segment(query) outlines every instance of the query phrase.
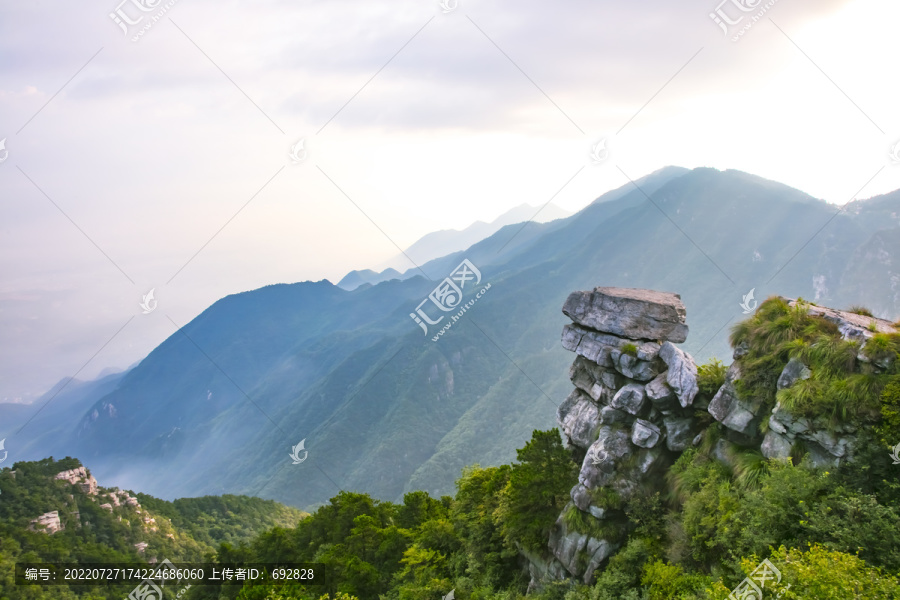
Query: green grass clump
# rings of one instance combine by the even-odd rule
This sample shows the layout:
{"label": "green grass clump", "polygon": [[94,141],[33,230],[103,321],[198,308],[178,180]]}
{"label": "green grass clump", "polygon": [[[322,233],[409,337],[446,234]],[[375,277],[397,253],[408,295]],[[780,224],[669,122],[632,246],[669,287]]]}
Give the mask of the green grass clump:
{"label": "green grass clump", "polygon": [[900,334],[896,333],[877,333],[869,339],[862,348],[862,353],[868,360],[875,361],[891,358],[896,358],[900,350]]}
{"label": "green grass clump", "polygon": [[638,351],[637,346],[632,343],[624,343],[620,349],[622,353],[627,354],[633,357],[637,357]]}
{"label": "green grass clump", "polygon": [[847,311],[848,312],[856,314],[863,316],[872,317],[876,316],[871,312],[871,310],[866,307],[858,305],[855,305],[848,308]]}
{"label": "green grass clump", "polygon": [[[825,416],[835,424],[840,420],[876,421],[880,415],[880,393],[886,383],[886,374],[875,374],[872,366],[859,364],[860,343],[842,339],[836,324],[815,315],[808,314],[808,305],[798,300],[793,308],[780,298],[770,298],[761,304],[755,315],[733,326],[730,338],[732,345],[747,343],[748,353],[740,361],[742,376],[736,383],[737,392],[744,398],[760,400],[768,410],[777,402],[794,415],[811,417]],[[900,334],[876,334],[861,351],[870,359],[895,355],[900,349]],[[797,382],[789,388],[778,391],[775,383],[790,358],[800,359],[811,371],[811,378]]]}
{"label": "green grass clump", "polygon": [[708,362],[698,367],[697,380],[700,394],[710,398],[716,394],[720,387],[724,384],[727,368],[722,362],[714,358]]}
{"label": "green grass clump", "polygon": [[588,490],[591,498],[591,504],[605,510],[622,510],[624,503],[620,496],[614,489],[605,486]]}
{"label": "green grass clump", "polygon": [[615,543],[623,540],[626,534],[626,527],[624,523],[598,519],[589,514],[582,511],[573,505],[563,513],[563,519],[568,529],[580,533],[585,534],[595,539],[601,540],[603,539]]}

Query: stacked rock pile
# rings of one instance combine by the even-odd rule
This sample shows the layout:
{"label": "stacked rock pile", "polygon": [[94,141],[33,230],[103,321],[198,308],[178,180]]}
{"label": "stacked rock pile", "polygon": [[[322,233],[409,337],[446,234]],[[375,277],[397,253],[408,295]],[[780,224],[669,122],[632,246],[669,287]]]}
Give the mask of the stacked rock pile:
{"label": "stacked rock pile", "polygon": [[[549,545],[556,562],[544,566],[545,575],[579,577],[588,582],[597,568],[615,551],[628,530],[622,507],[637,495],[659,489],[660,476],[682,450],[689,447],[697,434],[694,416],[694,400],[698,391],[696,366],[692,357],[673,344],[686,341],[685,309],[678,294],[638,289],[600,287],[590,291],[573,292],[568,298],[562,310],[574,322],[565,326],[561,344],[577,355],[569,373],[575,388],[558,409],[557,418],[568,445],[582,461],[578,482],[571,492],[572,500],[554,526]],[[579,531],[569,527],[572,522],[592,524]],[[597,531],[607,534],[598,538]]]}

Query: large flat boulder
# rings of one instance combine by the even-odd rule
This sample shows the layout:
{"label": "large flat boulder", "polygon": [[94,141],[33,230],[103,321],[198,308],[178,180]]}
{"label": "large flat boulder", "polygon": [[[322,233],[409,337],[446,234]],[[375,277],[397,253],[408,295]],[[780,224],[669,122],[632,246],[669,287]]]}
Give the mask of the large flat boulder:
{"label": "large flat boulder", "polygon": [[685,322],[685,308],[678,294],[641,289],[606,287],[598,287],[591,291],[577,291],[570,294],[563,307],[563,313],[579,325],[598,331],[635,340],[666,340],[677,343],[685,342],[689,329]]}

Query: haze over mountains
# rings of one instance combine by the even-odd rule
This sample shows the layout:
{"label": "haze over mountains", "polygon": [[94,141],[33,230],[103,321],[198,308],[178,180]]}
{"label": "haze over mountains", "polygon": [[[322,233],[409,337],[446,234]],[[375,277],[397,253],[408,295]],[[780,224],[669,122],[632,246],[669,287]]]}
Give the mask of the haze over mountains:
{"label": "haze over mountains", "polygon": [[444,230],[428,233],[386,263],[387,267],[381,273],[370,269],[350,271],[337,285],[343,289],[352,290],[366,283],[373,284],[394,279],[404,279],[412,276],[418,271],[413,268],[402,274],[393,267],[401,268],[411,263],[421,265],[435,259],[463,250],[497,232],[504,226],[529,221],[544,223],[571,215],[571,213],[551,203],[543,207],[534,207],[527,204],[522,204],[506,212],[489,224],[479,220],[462,230]]}
{"label": "haze over mountains", "polygon": [[[413,488],[439,495],[450,493],[462,466],[508,463],[534,430],[554,427],[556,406],[568,394],[568,354],[558,343],[565,318],[559,310],[570,291],[598,286],[643,287],[681,294],[691,332],[683,347],[701,361],[716,356],[728,364],[727,326],[742,316],[741,298],[754,288],[757,301],[774,294],[804,298],[831,306],[867,305],[876,315],[894,320],[900,313],[896,261],[900,252],[900,191],[837,208],[797,190],[741,172],[668,167],[608,193],[577,214],[551,222],[506,225],[470,247],[424,263],[403,278],[346,290],[327,281],[274,285],[220,299],[126,373],[67,387],[18,434],[24,416],[0,404],[0,434],[13,461],[75,455],[106,481],[166,498],[226,493],[253,494],[305,508],[324,501],[342,488],[394,500]],[[480,271],[481,283],[463,288],[465,302],[488,283],[491,287],[434,343],[432,336],[455,315],[423,332],[410,315],[465,258]],[[309,455],[296,465],[288,453],[303,439]],[[425,306],[432,319],[439,313],[429,301]]]}

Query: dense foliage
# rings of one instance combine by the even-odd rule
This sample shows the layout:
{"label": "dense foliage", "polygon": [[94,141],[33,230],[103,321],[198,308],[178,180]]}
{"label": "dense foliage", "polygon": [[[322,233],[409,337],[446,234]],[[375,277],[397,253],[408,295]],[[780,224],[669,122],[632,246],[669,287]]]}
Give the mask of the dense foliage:
{"label": "dense foliage", "polygon": [[[123,505],[104,509],[101,504],[112,502],[108,493],[114,490],[101,487],[96,494],[88,494],[78,486],[54,478],[58,473],[80,467],[81,463],[72,457],[54,461],[52,457],[41,461],[17,463],[0,471],[0,600],[18,600],[124,598],[133,586],[102,588],[95,586],[59,586],[47,587],[14,585],[14,565],[19,562],[88,563],[145,563],[153,558],[178,562],[200,562],[211,556],[221,541],[245,542],[276,525],[293,526],[304,516],[302,512],[267,500],[235,496],[216,498],[183,499],[172,503],[139,494],[140,508]],[[36,530],[31,521],[41,515],[53,511],[58,512],[62,529],[52,534]],[[134,546],[141,541],[149,544],[144,554]]]}

